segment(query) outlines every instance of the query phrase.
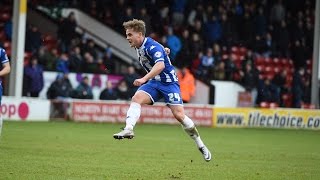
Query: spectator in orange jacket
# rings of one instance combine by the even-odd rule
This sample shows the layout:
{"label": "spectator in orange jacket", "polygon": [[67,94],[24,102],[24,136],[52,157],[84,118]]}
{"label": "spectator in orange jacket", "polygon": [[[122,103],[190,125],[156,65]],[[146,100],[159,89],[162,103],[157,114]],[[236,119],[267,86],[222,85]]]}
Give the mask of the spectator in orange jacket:
{"label": "spectator in orange jacket", "polygon": [[182,99],[184,103],[186,103],[190,102],[191,97],[194,96],[195,92],[195,79],[193,75],[187,67],[184,67],[178,71],[177,74],[180,86]]}

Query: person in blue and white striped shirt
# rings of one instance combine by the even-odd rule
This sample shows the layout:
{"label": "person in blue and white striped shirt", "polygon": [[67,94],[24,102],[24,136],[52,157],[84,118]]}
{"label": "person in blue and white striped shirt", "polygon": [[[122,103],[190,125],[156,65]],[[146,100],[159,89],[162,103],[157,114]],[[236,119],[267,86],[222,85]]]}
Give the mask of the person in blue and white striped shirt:
{"label": "person in blue and white striped shirt", "polygon": [[121,139],[126,138],[130,139],[134,137],[133,129],[141,113],[141,105],[148,104],[153,104],[161,98],[163,98],[175,117],[181,124],[189,136],[194,140],[203,156],[206,161],[211,161],[211,153],[202,141],[193,121],[189,117],[185,115],[177,76],[176,75],[174,67],[171,63],[169,56],[170,50],[165,48],[159,43],[151,38],[145,36],[146,31],[145,24],[142,20],[134,19],[123,23],[124,28],[126,31],[126,37],[130,46],[136,49],[140,63],[146,71],[146,75],[141,78],[137,79],[132,83],[136,86],[140,87],[132,98],[130,106],[127,112],[126,127],[120,132],[113,135],[114,139]]}
{"label": "person in blue and white striped shirt", "polygon": [[[7,55],[5,50],[4,49],[0,47],[0,59],[1,63],[0,72],[0,106],[1,104],[2,96],[3,92],[2,83],[2,79],[5,75],[9,74],[11,69],[10,66],[9,59]],[[1,135],[3,120],[1,114],[0,117],[1,115],[0,120],[0,135]]]}

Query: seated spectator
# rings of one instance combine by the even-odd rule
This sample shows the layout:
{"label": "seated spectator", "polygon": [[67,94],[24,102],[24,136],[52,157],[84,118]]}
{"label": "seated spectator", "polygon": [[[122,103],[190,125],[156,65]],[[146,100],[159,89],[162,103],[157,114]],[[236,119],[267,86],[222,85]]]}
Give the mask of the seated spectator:
{"label": "seated spectator", "polygon": [[69,73],[70,71],[69,67],[70,65],[68,57],[69,56],[65,53],[61,54],[61,55],[57,62],[56,69],[59,72],[65,73]]}
{"label": "seated spectator", "polygon": [[83,63],[83,58],[81,54],[81,50],[79,46],[75,46],[77,47],[74,47],[70,55],[70,71],[75,72],[80,72],[82,71]]}
{"label": "seated spectator", "polygon": [[208,48],[205,56],[204,54],[200,59],[200,64],[197,71],[197,76],[198,74],[199,78],[205,78],[207,76],[210,69],[213,68],[215,62],[214,62],[215,60],[213,56],[213,50],[210,48]]}
{"label": "seated spectator", "polygon": [[279,104],[280,98],[280,96],[278,92],[277,87],[273,84],[269,78],[266,78],[259,87],[258,90],[258,105],[261,102],[275,102]]}
{"label": "seated spectator", "polygon": [[88,73],[97,73],[99,70],[98,65],[93,56],[88,52],[87,51],[84,55],[84,61],[83,68],[83,72]]}
{"label": "seated spectator", "polygon": [[[24,90],[24,96],[37,97],[38,97],[40,92],[44,86],[43,70],[42,66],[38,64],[38,60],[36,57],[32,57],[32,58],[29,64],[25,67],[24,68],[24,80],[25,80],[24,84],[25,88],[23,88]],[[27,86],[28,88],[25,87]]]}
{"label": "seated spectator", "polygon": [[231,56],[229,55],[227,59],[224,60],[225,66],[225,72],[226,70],[225,76],[226,74],[225,80],[233,80],[233,77],[236,71],[238,70],[234,62],[235,61],[233,56]]}
{"label": "seated spectator", "polygon": [[46,46],[42,46],[42,48],[41,46],[38,52],[39,62],[39,63],[43,65],[45,70],[51,71],[55,71],[56,69],[56,65],[59,57],[58,50],[55,48],[54,48],[49,51]]}
{"label": "seated spectator", "polygon": [[177,74],[180,86],[182,99],[184,103],[189,103],[191,99],[195,94],[195,79],[193,75],[192,75],[190,71],[187,67],[183,67],[182,69],[177,72]]}
{"label": "seated spectator", "polygon": [[118,95],[116,90],[114,89],[111,81],[107,81],[106,87],[100,94],[99,99],[102,100],[116,100],[118,99]]}
{"label": "seated spectator", "polygon": [[[276,87],[277,85],[278,92],[280,95],[281,98],[282,96],[282,94],[290,92],[289,91],[289,90],[286,86],[287,70],[283,69],[285,70],[283,70],[275,75],[272,81],[272,82]],[[280,100],[280,104],[278,104],[282,107],[284,107],[284,105],[282,101],[282,97]]]}
{"label": "seated spectator", "polygon": [[135,68],[132,66],[130,66],[127,68],[127,72],[124,76],[124,80],[126,83],[129,89],[129,97],[132,97],[135,93],[137,91],[138,87],[133,85],[134,80],[135,80],[141,77],[135,72]]}
{"label": "seated spectator", "polygon": [[82,99],[93,99],[93,96],[92,89],[89,84],[89,80],[87,76],[86,76],[84,77],[83,78],[81,83],[80,81],[80,83],[74,91],[72,96],[73,98]]}
{"label": "seated spectator", "polygon": [[225,63],[224,61],[220,61],[217,66],[215,66],[213,73],[213,77],[210,79],[221,80],[226,80],[226,76]]}
{"label": "seated spectator", "polygon": [[123,80],[121,81],[120,81],[116,89],[118,95],[118,99],[121,100],[128,100],[132,97],[129,96],[129,90],[127,85],[125,81]]}
{"label": "seated spectator", "polygon": [[241,83],[243,85],[247,92],[250,92],[252,96],[252,103],[255,104],[257,99],[257,85],[259,80],[258,71],[257,73],[256,69],[252,69],[252,66],[249,64],[248,64],[244,67],[246,67],[244,71],[240,71]]}
{"label": "seated spectator", "polygon": [[73,90],[72,86],[68,77],[68,75],[66,72],[65,74],[59,73],[55,81],[51,84],[47,92],[47,98],[50,99],[61,99],[70,98]]}

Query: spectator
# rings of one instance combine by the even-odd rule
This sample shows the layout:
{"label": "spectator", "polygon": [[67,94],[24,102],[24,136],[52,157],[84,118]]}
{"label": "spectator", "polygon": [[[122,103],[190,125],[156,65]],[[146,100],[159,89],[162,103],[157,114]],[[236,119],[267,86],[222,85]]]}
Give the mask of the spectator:
{"label": "spectator", "polygon": [[258,98],[257,103],[259,104],[261,102],[274,102],[278,104],[280,104],[279,99],[280,101],[280,95],[279,95],[277,87],[273,84],[269,78],[267,78],[263,80],[261,85],[258,88]]}
{"label": "spectator", "polygon": [[147,12],[147,8],[143,7],[139,10],[138,20],[139,19],[140,19],[144,21],[146,26],[146,33],[148,34],[152,32],[153,32],[153,30],[151,24],[151,18],[148,14]]}
{"label": "spectator", "polygon": [[275,38],[277,46],[277,50],[279,53],[278,52],[279,57],[288,57],[289,55],[288,48],[289,50],[290,36],[287,27],[286,23],[285,21],[281,21],[281,24],[279,28],[276,28],[275,32],[277,32],[277,34],[275,34]]}
{"label": "spectator", "polygon": [[83,52],[85,52],[86,54],[86,52],[90,53],[93,57],[95,59],[97,59],[98,55],[98,53],[95,42],[91,39],[87,39],[85,46],[83,48]]}
{"label": "spectator", "polygon": [[84,61],[83,63],[83,58],[81,54],[81,50],[79,46],[75,46],[70,54],[70,58],[69,62],[70,66],[70,71],[75,72],[81,72],[82,70],[83,65]]}
{"label": "spectator", "polygon": [[5,34],[9,41],[10,40],[12,39],[12,20],[10,19],[5,23],[4,28]]}
{"label": "spectator", "polygon": [[102,19],[103,23],[112,28],[115,28],[115,24],[114,19],[116,18],[114,18],[110,9],[111,8],[106,8],[106,9],[103,14]]}
{"label": "spectator", "polygon": [[62,53],[60,57],[57,62],[56,69],[59,72],[65,73],[69,73],[70,71],[70,63],[68,57],[69,56],[65,53]]}
{"label": "spectator", "polygon": [[206,29],[205,35],[207,39],[207,45],[209,45],[209,46],[216,42],[220,42],[219,41],[221,38],[222,32],[221,25],[216,16],[212,15],[210,19],[205,25],[205,29]]}
{"label": "spectator", "polygon": [[37,27],[33,25],[29,25],[26,31],[25,48],[25,50],[34,53],[38,52],[37,51],[40,47],[42,43],[42,39],[41,34],[38,30],[38,27]]}
{"label": "spectator", "polygon": [[230,47],[235,40],[235,34],[234,27],[232,23],[228,18],[228,15],[225,13],[223,13],[221,17],[221,29],[222,33],[221,38],[221,45],[226,45],[224,46]]}
{"label": "spectator", "polygon": [[68,52],[70,47],[71,41],[71,40],[75,38],[77,34],[76,33],[77,22],[76,21],[74,12],[70,12],[67,18],[63,18],[60,23],[57,34],[59,39],[59,43],[61,51],[64,53]]}
{"label": "spectator", "polygon": [[252,66],[249,64],[248,63],[245,67],[244,72],[240,72],[241,79],[241,83],[244,87],[246,91],[251,93],[252,97],[252,103],[255,104],[256,104],[257,96],[257,85],[259,80],[258,73],[255,69],[252,69]]}
{"label": "spectator", "polygon": [[57,76],[56,80],[51,84],[47,92],[47,98],[50,99],[63,99],[70,98],[72,94],[73,90],[72,86],[68,77],[68,75],[66,72],[65,74],[59,73]]}
{"label": "spectator", "polygon": [[130,98],[129,94],[129,90],[127,84],[124,80],[121,80],[118,85],[116,89],[118,95],[118,99],[121,100],[129,100]]}
{"label": "spectator", "polygon": [[181,92],[181,97],[184,103],[189,103],[191,99],[195,94],[195,79],[193,75],[192,75],[190,71],[187,67],[183,67],[182,69],[177,72],[177,76],[179,81]]}
{"label": "spectator", "polygon": [[75,90],[74,89],[73,96],[71,97],[75,98],[80,99],[93,99],[93,96],[92,89],[89,84],[89,80],[87,76],[84,76],[82,79],[82,80]]}
{"label": "spectator", "polygon": [[206,54],[207,55],[203,55],[200,60],[200,63],[197,73],[198,74],[200,78],[205,78],[208,74],[208,73],[213,67],[215,62],[213,61],[215,61],[213,56],[213,52],[211,48],[208,48]]}
{"label": "spectator", "polygon": [[117,100],[118,98],[117,91],[114,89],[111,81],[107,81],[106,86],[106,87],[100,94],[99,99],[102,100]]}
{"label": "spectator", "polygon": [[305,73],[305,69],[301,67],[299,69],[298,68],[294,74],[293,79],[292,89],[293,97],[293,107],[296,108],[301,108],[301,107],[303,100],[304,84],[304,80],[303,78]]}
{"label": "spectator", "polygon": [[134,80],[138,79],[141,77],[135,72],[135,68],[133,66],[129,66],[127,69],[127,73],[124,76],[124,81],[125,81],[128,88],[129,97],[132,97],[135,93],[137,91],[138,87],[133,85]]}
{"label": "spectator", "polygon": [[242,62],[241,63],[241,67],[244,71],[246,65],[249,64],[252,66],[253,69],[255,64],[254,60],[254,56],[252,50],[248,49],[244,58]]}
{"label": "spectator", "polygon": [[184,66],[190,66],[192,61],[193,56],[192,54],[191,43],[191,39],[189,34],[189,30],[188,29],[184,29],[182,33],[181,41],[182,46],[181,50],[178,54],[177,56],[177,60],[175,61],[175,65],[179,68],[183,67]]}
{"label": "spectator", "polygon": [[267,33],[266,36],[264,45],[265,45],[264,51],[263,52],[263,56],[266,57],[270,57],[274,55],[275,54],[275,50],[276,46],[272,38],[272,37],[271,33]]}
{"label": "spectator", "polygon": [[226,77],[225,75],[225,80],[232,80],[233,78],[234,73],[237,71],[237,68],[235,64],[234,63],[235,59],[234,61],[234,57],[229,55],[227,59],[224,60],[225,66],[225,71]]}
{"label": "spectator", "polygon": [[264,36],[267,30],[267,19],[264,13],[264,11],[262,7],[259,7],[258,9],[258,13],[256,17],[254,19],[255,31],[255,35],[262,36]]}
{"label": "spectator", "polygon": [[300,41],[298,39],[294,44],[291,50],[292,54],[291,55],[292,61],[293,59],[294,68],[297,69],[298,69],[305,66],[306,65],[305,50]]}
{"label": "spectator", "polygon": [[245,12],[243,17],[241,21],[241,25],[242,27],[239,34],[241,38],[242,41],[241,42],[247,46],[248,46],[251,41],[252,43],[252,41],[254,37],[254,23],[252,19],[251,14],[249,12]]}
{"label": "spectator", "polygon": [[25,76],[24,80],[25,80],[24,84],[25,88],[24,87],[25,93],[24,91],[24,96],[37,97],[38,97],[40,92],[43,88],[44,85],[43,70],[42,66],[38,64],[38,60],[36,57],[32,57],[30,64],[24,68],[24,76]]}
{"label": "spectator", "polygon": [[179,37],[174,34],[172,27],[169,27],[168,30],[168,34],[166,40],[167,38],[167,44],[170,49],[171,50],[169,55],[172,62],[175,62],[175,59],[178,53],[180,52],[182,45],[180,40]]}
{"label": "spectator", "polygon": [[[277,85],[277,90],[281,98],[284,93],[285,94],[289,92],[289,90],[286,86],[286,79],[288,75],[287,70],[285,69],[275,75],[272,81],[272,82],[276,87]],[[278,104],[282,107],[284,107],[285,106],[282,100],[282,97],[281,99],[280,97],[280,104]]]}
{"label": "spectator", "polygon": [[[205,12],[202,4],[198,3],[196,8],[191,10],[188,16],[188,24],[191,26],[195,26],[196,19],[197,20],[201,21],[199,22],[204,22],[205,18],[206,18],[206,14]],[[193,6],[192,8],[194,8]]]}
{"label": "spectator", "polygon": [[203,50],[204,44],[203,40],[201,39],[199,34],[197,33],[193,33],[191,39],[191,45],[190,43],[191,49],[191,57],[193,58],[197,58],[200,52]]}
{"label": "spectator", "polygon": [[280,23],[281,21],[285,19],[285,9],[282,3],[282,0],[278,0],[277,3],[274,4],[271,10],[271,16],[270,18],[271,22],[276,23]]}
{"label": "spectator", "polygon": [[185,0],[173,0],[171,9],[172,11],[172,24],[175,26],[179,26],[177,27],[181,26],[184,21],[184,12],[187,1]]}
{"label": "spectator", "polygon": [[98,65],[93,56],[88,52],[87,51],[84,55],[84,61],[83,68],[83,72],[90,73],[97,73],[98,71]]}
{"label": "spectator", "polygon": [[59,57],[58,50],[55,48],[54,48],[49,51],[46,46],[41,46],[38,52],[39,59],[39,63],[43,65],[45,69],[46,70],[51,71],[55,71],[56,69],[57,62]]}
{"label": "spectator", "polygon": [[214,67],[213,76],[211,79],[220,80],[226,80],[226,76],[225,63],[224,61],[219,61],[217,65],[217,66]]}

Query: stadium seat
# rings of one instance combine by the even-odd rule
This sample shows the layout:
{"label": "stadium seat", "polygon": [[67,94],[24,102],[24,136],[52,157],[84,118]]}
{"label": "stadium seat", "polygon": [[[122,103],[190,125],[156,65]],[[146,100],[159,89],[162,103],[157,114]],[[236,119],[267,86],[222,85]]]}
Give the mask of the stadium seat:
{"label": "stadium seat", "polygon": [[245,56],[247,52],[247,51],[246,47],[240,47],[239,51],[240,55]]}
{"label": "stadium seat", "polygon": [[285,108],[286,107],[291,107],[292,105],[292,95],[288,93],[287,93],[285,95],[284,93],[281,97]]}
{"label": "stadium seat", "polygon": [[280,64],[280,59],[278,58],[273,58],[273,65],[275,66],[279,66]]}
{"label": "stadium seat", "polygon": [[270,109],[271,108],[275,108],[279,107],[278,103],[272,102],[269,104]]}
{"label": "stadium seat", "polygon": [[237,46],[233,46],[231,49],[231,52],[234,54],[239,54],[240,51],[238,47]]}
{"label": "stadium seat", "polygon": [[272,69],[274,69],[274,73],[276,74],[280,72],[280,66],[276,66]]}
{"label": "stadium seat", "polygon": [[315,105],[314,104],[306,103],[302,103],[301,106],[302,109],[315,109]]}
{"label": "stadium seat", "polygon": [[283,67],[287,67],[289,63],[288,59],[284,58],[281,59],[281,64]]}
{"label": "stadium seat", "polygon": [[257,65],[256,67],[260,73],[264,72],[265,66],[263,65]]}
{"label": "stadium seat", "polygon": [[265,101],[261,101],[263,102],[260,102],[259,106],[262,108],[269,108],[270,106],[271,105],[267,102]]}

